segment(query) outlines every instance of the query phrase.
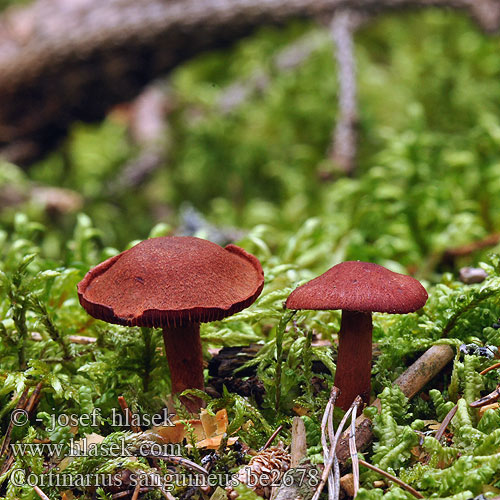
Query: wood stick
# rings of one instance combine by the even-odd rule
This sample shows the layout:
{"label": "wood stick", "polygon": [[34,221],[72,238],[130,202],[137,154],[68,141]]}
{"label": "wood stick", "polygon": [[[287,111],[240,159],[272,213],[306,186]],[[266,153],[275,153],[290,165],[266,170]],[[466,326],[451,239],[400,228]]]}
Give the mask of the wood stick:
{"label": "wood stick", "polygon": [[486,368],[480,372],[480,375],[484,375],[490,371],[494,369],[500,368],[500,363],[495,363],[495,364],[491,366]]}
{"label": "wood stick", "polygon": [[37,486],[36,485],[34,486],[33,487],[34,490],[42,500],[50,500],[48,496]]}
{"label": "wood stick", "polygon": [[[454,351],[449,345],[435,345],[430,348],[407,369],[394,383],[400,387],[405,396],[410,399],[415,395],[447,365],[454,358]],[[372,423],[370,419],[364,415],[360,415],[356,421],[356,444],[358,451],[365,449],[373,438],[372,427]],[[337,453],[339,461],[343,466],[350,457],[349,450],[349,432],[345,432],[342,436],[337,446]],[[372,404],[380,413],[381,407],[381,402],[377,398]]]}
{"label": "wood stick", "polygon": [[359,458],[359,463],[365,467],[370,469],[382,475],[398,485],[410,493],[415,497],[421,499],[425,497],[421,494],[413,488],[398,478],[387,472]]}
{"label": "wood stick", "polygon": [[137,500],[140,492],[140,488],[141,486],[140,482],[138,482],[134,490],[134,492],[131,500]]}
{"label": "wood stick", "polygon": [[297,416],[293,418],[292,425],[291,452],[291,461],[290,468],[294,468],[298,466],[302,460],[307,454],[307,448],[306,431],[304,421],[299,417]]}

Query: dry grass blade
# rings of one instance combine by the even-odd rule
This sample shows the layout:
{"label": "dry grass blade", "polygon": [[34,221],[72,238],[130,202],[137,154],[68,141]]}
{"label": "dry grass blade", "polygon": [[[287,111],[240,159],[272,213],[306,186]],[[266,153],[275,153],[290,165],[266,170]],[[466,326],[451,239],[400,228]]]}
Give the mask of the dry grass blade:
{"label": "dry grass blade", "polygon": [[268,448],[271,444],[282,429],[284,425],[280,425],[273,433],[262,448],[258,451],[262,451]]}
{"label": "dry grass blade", "polygon": [[353,409],[351,417],[351,424],[349,438],[349,445],[350,453],[352,461],[353,479],[354,487],[354,497],[356,497],[359,487],[359,461],[357,451],[355,438],[356,428],[356,418],[357,410],[362,401],[362,400],[358,395],[353,404]]}
{"label": "dry grass blade", "polygon": [[413,488],[398,478],[379,468],[359,458],[359,463],[365,467],[370,469],[376,472],[385,477],[391,481],[399,485],[399,486],[407,491],[415,497],[421,499],[425,497]]}
{"label": "dry grass blade", "polygon": [[346,422],[353,410],[354,402],[349,409],[345,414],[340,423],[334,438],[333,443],[330,443],[330,448],[329,457],[326,463],[319,483],[312,500],[318,500],[321,493],[325,485],[332,467],[334,463],[337,458],[336,453],[336,449],[337,443],[341,435]]}
{"label": "dry grass blade", "polygon": [[487,368],[480,372],[480,375],[484,375],[490,371],[495,369],[500,368],[500,362],[499,362]]}
{"label": "dry grass blade", "polygon": [[458,409],[458,405],[455,405],[448,413],[444,419],[443,420],[438,430],[435,435],[435,440],[436,438],[439,442],[440,441],[444,434],[449,424],[455,415]]}
{"label": "dry grass blade", "polygon": [[[339,389],[333,385],[329,400],[325,408],[321,424],[321,440],[325,465],[329,457],[329,452],[327,436],[327,425],[328,427],[328,432],[330,443],[332,443],[334,439],[333,420],[333,408],[336,400],[339,393]],[[329,500],[333,499],[333,494],[335,487],[334,478],[332,474],[328,474],[329,490]]]}
{"label": "dry grass blade", "polygon": [[[336,454],[335,453],[334,460],[333,469],[328,475],[328,492],[329,500],[338,500],[340,489],[340,471]],[[335,433],[333,425],[333,403],[328,416],[327,424],[328,430],[328,436],[330,443],[333,443],[335,438]],[[324,463],[326,464],[329,458],[330,454],[328,447],[324,453]]]}

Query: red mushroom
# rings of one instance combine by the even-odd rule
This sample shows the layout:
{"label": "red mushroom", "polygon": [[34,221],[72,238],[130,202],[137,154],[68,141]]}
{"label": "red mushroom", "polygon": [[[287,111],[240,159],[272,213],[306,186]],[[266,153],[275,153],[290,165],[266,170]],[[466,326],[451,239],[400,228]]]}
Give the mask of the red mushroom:
{"label": "red mushroom", "polygon": [[393,272],[377,264],[354,261],[349,261],[338,264],[320,276],[295,289],[286,300],[286,308],[294,310],[342,310],[335,384],[341,392],[335,404],[346,411],[358,394],[365,402],[369,402],[371,386],[372,334],[372,312],[382,312],[396,314],[413,312],[424,306],[428,296],[426,290],[417,280],[409,276]]}
{"label": "red mushroom", "polygon": [[[214,243],[194,237],[161,237],[146,240],[124,252],[103,262],[89,271],[78,285],[78,294],[81,305],[92,316],[110,323],[131,326],[162,327],[166,353],[171,375],[172,391],[175,395],[187,389],[204,389],[201,339],[199,333],[200,323],[223,319],[251,305],[262,291],[264,280],[262,268],[257,258],[235,245],[229,245],[223,248]],[[184,398],[183,402],[192,412],[200,409],[201,401],[194,401]]]}

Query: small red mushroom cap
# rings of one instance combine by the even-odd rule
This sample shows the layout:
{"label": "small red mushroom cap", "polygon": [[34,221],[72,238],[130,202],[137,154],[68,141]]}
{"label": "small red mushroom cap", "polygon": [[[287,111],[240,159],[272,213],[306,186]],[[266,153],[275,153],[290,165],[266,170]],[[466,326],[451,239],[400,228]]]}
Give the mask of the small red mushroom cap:
{"label": "small red mushroom cap", "polygon": [[90,270],[78,285],[78,294],[81,305],[93,317],[112,323],[131,326],[146,326],[153,327],[178,326],[192,322],[205,322],[218,320],[242,310],[252,304],[261,293],[264,283],[263,270],[257,258],[236,245],[229,245],[224,248],[209,241],[193,237],[161,237],[146,240],[107,260]]}
{"label": "small red mushroom cap", "polygon": [[291,293],[286,302],[286,308],[294,310],[340,310],[366,312],[381,312],[399,314],[413,312],[423,307],[427,300],[428,296],[426,291],[419,281],[409,276],[393,272],[380,265],[356,261],[347,261],[334,266],[323,274],[299,287]]}

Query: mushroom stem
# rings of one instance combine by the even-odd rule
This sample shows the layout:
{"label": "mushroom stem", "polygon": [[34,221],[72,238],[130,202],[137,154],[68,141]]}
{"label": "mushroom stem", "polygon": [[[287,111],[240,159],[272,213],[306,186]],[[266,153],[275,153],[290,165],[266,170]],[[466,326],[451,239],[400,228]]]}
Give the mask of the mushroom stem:
{"label": "mushroom stem", "polygon": [[[200,336],[200,325],[197,321],[181,326],[172,326],[163,328],[163,335],[167,359],[170,370],[172,389],[172,394],[178,394],[187,389],[204,389],[203,364],[203,358],[201,341]],[[181,401],[190,412],[198,412],[203,405],[203,401],[199,398],[180,397]]]}
{"label": "mushroom stem", "polygon": [[337,366],[334,383],[341,391],[335,405],[347,411],[357,395],[361,396],[365,403],[369,403],[371,387],[372,334],[372,322],[371,313],[361,312],[355,312],[343,310],[339,335]]}

